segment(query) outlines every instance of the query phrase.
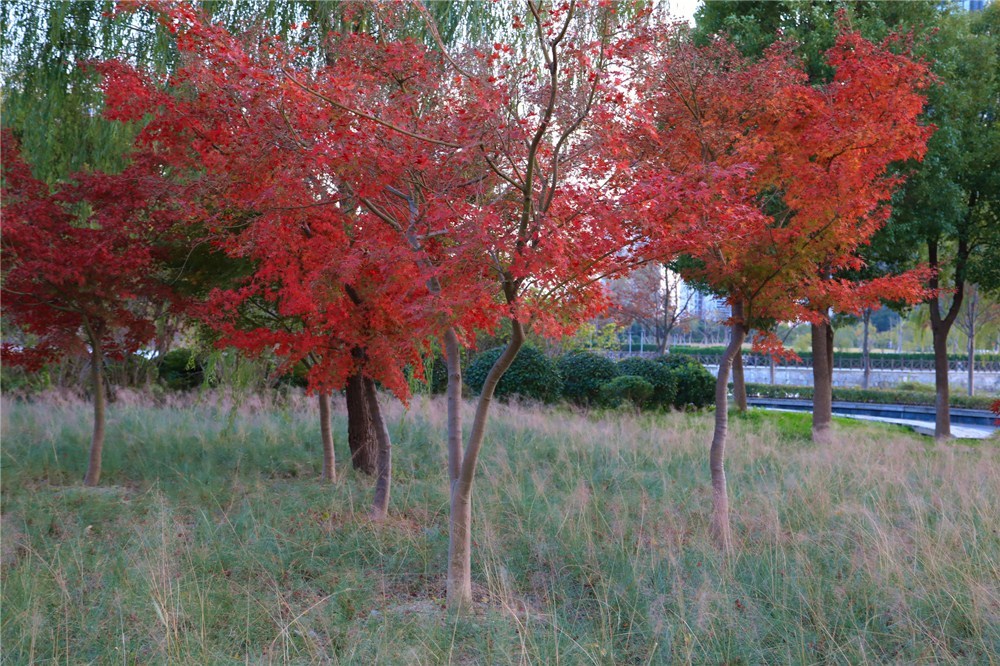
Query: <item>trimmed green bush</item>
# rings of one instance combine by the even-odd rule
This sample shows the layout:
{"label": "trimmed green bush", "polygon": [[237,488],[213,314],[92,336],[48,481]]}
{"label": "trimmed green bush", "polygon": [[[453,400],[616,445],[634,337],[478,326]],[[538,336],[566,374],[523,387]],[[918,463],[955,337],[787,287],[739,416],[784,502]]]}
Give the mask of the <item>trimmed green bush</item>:
{"label": "trimmed green bush", "polygon": [[[933,406],[935,402],[935,392],[902,390],[866,389],[846,387],[833,387],[833,400],[838,401],[880,404],[896,404]],[[756,384],[746,384],[748,397],[801,399],[807,400],[813,398],[813,388],[808,386],[788,386]],[[995,397],[962,395],[952,392],[949,402],[952,407],[985,410],[989,409]]]}
{"label": "trimmed green bush", "polygon": [[[562,380],[555,363],[533,345],[524,345],[521,349],[510,367],[498,383],[495,393],[495,398],[504,399],[514,395],[549,403],[557,401],[562,393]],[[491,368],[503,351],[503,347],[497,347],[483,352],[474,357],[465,371],[465,382],[474,393],[480,393]]]}
{"label": "trimmed green bush", "polygon": [[714,404],[715,377],[703,366],[689,357],[677,353],[653,359],[658,363],[662,364],[669,369],[676,382],[676,396],[674,402],[675,406],[682,409],[690,405],[698,409]]}
{"label": "trimmed green bush", "polygon": [[619,375],[619,368],[612,360],[604,356],[589,352],[575,352],[562,356],[558,361],[558,370],[563,382],[562,395],[565,399],[579,405],[591,405],[598,404],[601,400],[601,390],[603,386]]}
{"label": "trimmed green bush", "polygon": [[654,385],[641,376],[631,375],[623,375],[615,378],[601,387],[600,391],[602,403],[612,407],[620,405],[624,401],[628,401],[636,409],[641,409],[647,404],[654,393]]}
{"label": "trimmed green bush", "polygon": [[653,387],[653,393],[648,402],[648,406],[664,408],[670,407],[676,401],[678,383],[677,378],[666,365],[648,359],[637,357],[623,359],[617,363],[619,374],[625,376],[638,376],[648,381]]}

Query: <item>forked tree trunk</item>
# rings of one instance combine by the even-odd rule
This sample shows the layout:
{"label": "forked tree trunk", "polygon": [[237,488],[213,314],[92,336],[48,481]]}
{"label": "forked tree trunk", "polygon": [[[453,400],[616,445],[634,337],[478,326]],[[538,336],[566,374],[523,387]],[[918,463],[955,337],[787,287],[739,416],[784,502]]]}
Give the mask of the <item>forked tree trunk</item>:
{"label": "forked tree trunk", "polygon": [[863,372],[861,385],[863,389],[868,389],[870,384],[871,370],[869,343],[869,335],[871,315],[871,309],[867,308],[863,312],[863,330],[862,353]]}
{"label": "forked tree trunk", "polygon": [[377,474],[375,492],[371,512],[372,520],[380,521],[386,517],[390,498],[391,480],[391,442],[386,424],[380,409],[373,380],[365,378],[365,393],[368,404],[377,443]]}
{"label": "forked tree trunk", "polygon": [[732,366],[734,403],[739,411],[745,413],[747,410],[747,396],[743,365],[742,360],[742,349],[738,349],[736,354],[733,359]]}
{"label": "forked tree trunk", "polygon": [[713,510],[711,523],[713,535],[719,547],[725,555],[732,555],[733,549],[729,513],[728,491],[724,465],[728,425],[728,380],[734,358],[740,353],[741,346],[746,336],[746,331],[743,321],[743,304],[739,303],[732,306],[733,324],[730,342],[720,362],[715,392],[715,425],[710,452],[710,466],[712,486]]}
{"label": "forked tree trunk", "polygon": [[92,348],[91,355],[91,386],[93,394],[94,418],[92,436],[87,470],[84,481],[85,486],[95,486],[99,484],[102,468],[102,457],[105,434],[105,423],[106,401],[103,372],[103,356],[99,337],[93,334],[88,323],[87,327]]}
{"label": "forked tree trunk", "polygon": [[833,369],[833,329],[829,322],[811,325],[814,391],[813,401],[812,440],[817,443],[829,443],[832,439],[832,391]]}
{"label": "forked tree trunk", "polygon": [[345,391],[348,416],[348,440],[353,468],[369,475],[376,474],[377,452],[377,440],[369,405],[369,399],[366,393],[366,384],[362,375],[358,373],[349,377]]}
{"label": "forked tree trunk", "polygon": [[331,425],[330,404],[330,393],[320,392],[317,395],[319,405],[320,425],[320,429],[323,453],[323,480],[331,482],[336,481],[335,452]]}
{"label": "forked tree trunk", "polygon": [[[520,321],[512,320],[511,340],[489,371],[478,400],[471,431],[460,463],[453,466],[453,460],[449,460],[449,469],[457,468],[457,477],[452,480],[450,510],[450,533],[447,584],[447,606],[454,611],[461,611],[471,606],[473,600],[471,584],[471,499],[475,469],[484,436],[488,412],[497,383],[513,362],[524,341],[524,332]],[[453,377],[453,361],[449,352],[449,380]],[[448,434],[451,446],[452,432]]]}
{"label": "forked tree trunk", "polygon": [[[949,374],[947,344],[948,336],[962,306],[965,288],[964,276],[966,263],[971,250],[965,238],[959,238],[955,264],[956,283],[951,305],[942,317],[937,292],[939,285],[937,272],[933,273],[928,287],[936,293],[927,302],[929,307],[935,365],[935,387],[936,391],[935,406],[936,415],[935,432],[935,439],[951,438],[949,396]],[[938,241],[928,240],[928,264],[932,270],[938,268]],[[969,204],[975,204],[973,199]]]}

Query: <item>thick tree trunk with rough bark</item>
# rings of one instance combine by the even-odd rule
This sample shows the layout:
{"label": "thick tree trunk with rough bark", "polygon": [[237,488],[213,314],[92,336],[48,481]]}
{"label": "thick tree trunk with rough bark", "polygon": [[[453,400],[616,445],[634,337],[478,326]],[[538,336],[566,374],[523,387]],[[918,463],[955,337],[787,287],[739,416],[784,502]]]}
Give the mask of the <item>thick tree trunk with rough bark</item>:
{"label": "thick tree trunk with rough bark", "polygon": [[377,443],[377,472],[375,492],[371,512],[372,520],[380,521],[386,517],[389,503],[391,486],[391,442],[386,424],[379,405],[373,380],[365,377],[365,393],[368,404]]}
{"label": "thick tree trunk with rough bark", "polygon": [[331,482],[336,481],[335,452],[331,425],[330,402],[330,393],[320,392],[317,395],[319,405],[320,425],[320,431],[322,443],[323,457],[323,480]]}
{"label": "thick tree trunk with rough bark", "polygon": [[950,396],[948,364],[947,338],[950,327],[945,327],[943,323],[937,327],[932,327],[932,336],[935,365],[935,387],[936,391],[935,404],[936,419],[935,428],[935,437],[939,439],[951,438],[950,425]]}
{"label": "thick tree trunk with rough bark", "polygon": [[743,304],[733,304],[733,323],[730,342],[720,362],[715,392],[715,425],[710,452],[710,466],[712,486],[713,509],[711,522],[713,535],[720,549],[727,555],[732,555],[733,549],[729,512],[728,491],[724,465],[728,425],[728,383],[730,371],[735,357],[739,353],[746,334],[743,321]]}
{"label": "thick tree trunk with rough bark", "polygon": [[370,411],[368,395],[366,393],[366,384],[362,375],[358,373],[349,377],[345,391],[348,417],[348,440],[353,468],[371,476],[376,473],[377,455],[377,438]]}
{"label": "thick tree trunk with rough bark", "polygon": [[[449,470],[457,470],[457,476],[451,481],[450,522],[450,533],[447,584],[447,604],[450,610],[461,611],[472,605],[471,570],[471,502],[474,474],[485,431],[486,420],[496,386],[503,375],[512,363],[524,342],[524,332],[520,321],[512,320],[512,333],[510,341],[488,374],[478,400],[470,434],[460,463],[453,465],[454,460],[449,459]],[[449,366],[450,380],[453,373]],[[449,445],[453,434],[449,433]]]}
{"label": "thick tree trunk with rough bark", "polygon": [[813,364],[814,393],[813,400],[812,440],[817,443],[829,443],[832,439],[832,392],[833,370],[833,330],[829,321],[824,323],[811,325]]}
{"label": "thick tree trunk with rough bark", "polygon": [[742,360],[742,349],[739,349],[733,359],[732,365],[733,387],[734,404],[739,411],[745,413],[748,407],[747,402],[747,396],[743,365]]}
{"label": "thick tree trunk with rough bark", "polygon": [[871,315],[871,310],[867,308],[863,311],[863,326],[862,357],[863,370],[862,379],[862,389],[869,389],[871,374],[871,368],[869,342],[869,335]]}

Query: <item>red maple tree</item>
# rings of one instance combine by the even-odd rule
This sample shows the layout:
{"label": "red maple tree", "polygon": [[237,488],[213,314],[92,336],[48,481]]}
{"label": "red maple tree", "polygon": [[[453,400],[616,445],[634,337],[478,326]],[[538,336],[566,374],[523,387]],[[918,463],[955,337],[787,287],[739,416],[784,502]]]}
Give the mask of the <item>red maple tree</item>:
{"label": "red maple tree", "polygon": [[885,221],[888,200],[899,181],[885,172],[891,162],[920,157],[930,129],[917,123],[928,75],[926,68],[850,32],[843,33],[827,56],[837,72],[832,83],[812,88],[788,44],[777,43],[759,61],[746,60],[724,39],[699,49],[674,27],[651,34],[636,84],[637,111],[622,130],[630,138],[625,169],[636,181],[630,196],[643,203],[651,241],[648,250],[658,255],[683,255],[686,276],[709,286],[732,304],[732,338],[720,367],[716,391],[716,425],[711,454],[715,531],[724,550],[731,549],[724,465],[729,370],[750,328],[763,328],[754,345],[772,353],[785,353],[768,329],[775,320],[821,321],[828,306],[852,312],[881,297],[920,300],[926,270],[860,284],[832,278],[839,270],[858,267],[857,251]]}
{"label": "red maple tree", "polygon": [[2,132],[3,168],[2,208],[4,221],[0,238],[4,253],[2,285],[5,318],[26,336],[21,344],[4,343],[3,352],[5,361],[35,368],[68,355],[89,355],[94,418],[86,485],[99,483],[105,430],[105,392],[103,367],[107,359],[119,359],[138,350],[155,336],[155,327],[142,302],[162,302],[170,296],[159,276],[157,242],[171,225],[173,210],[171,191],[157,171],[155,160],[140,157],[122,174],[80,173],[53,189],[33,177],[10,131]]}

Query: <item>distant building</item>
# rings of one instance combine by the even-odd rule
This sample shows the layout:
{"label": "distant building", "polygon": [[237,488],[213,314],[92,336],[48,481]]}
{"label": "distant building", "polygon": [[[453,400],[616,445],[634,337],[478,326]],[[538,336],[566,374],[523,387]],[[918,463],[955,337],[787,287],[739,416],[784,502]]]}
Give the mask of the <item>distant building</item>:
{"label": "distant building", "polygon": [[983,10],[987,4],[989,4],[988,0],[952,0],[951,5],[963,11],[967,11],[971,12]]}
{"label": "distant building", "polygon": [[686,310],[693,318],[707,322],[715,322],[727,319],[730,315],[729,308],[723,299],[700,291],[687,284],[682,280],[678,279],[677,289],[678,293],[677,302],[681,304],[687,304]]}

